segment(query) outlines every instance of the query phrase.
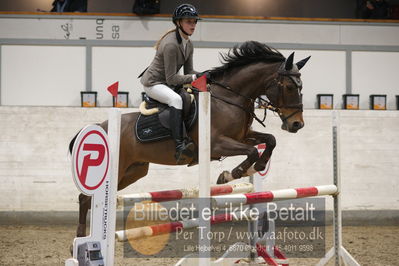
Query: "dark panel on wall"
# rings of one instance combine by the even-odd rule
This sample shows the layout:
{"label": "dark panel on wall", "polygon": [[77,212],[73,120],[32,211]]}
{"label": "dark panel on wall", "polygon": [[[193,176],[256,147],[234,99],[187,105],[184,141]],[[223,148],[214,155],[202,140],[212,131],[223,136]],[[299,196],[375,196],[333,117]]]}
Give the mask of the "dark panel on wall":
{"label": "dark panel on wall", "polygon": [[27,0],[1,0],[0,3],[0,11],[23,11],[34,12],[38,10],[36,9],[40,9],[46,11],[50,11],[52,4],[51,6],[52,1],[48,1],[32,0],[31,1]]}
{"label": "dark panel on wall", "polygon": [[[298,17],[321,18],[355,18],[356,14],[356,4],[358,0],[257,0],[182,0],[160,0],[161,4],[161,14],[171,14],[176,6],[182,3],[188,2],[196,6],[199,10],[201,14],[212,15],[249,16],[280,17]],[[88,12],[113,13],[127,13],[132,12],[132,8],[135,0],[88,0]],[[33,12],[39,9],[46,11],[51,9],[53,0],[0,0],[0,11],[24,11]],[[390,0],[390,4],[399,4],[399,0]]]}
{"label": "dark panel on wall", "polygon": [[88,12],[110,13],[128,13],[132,12],[132,8],[135,0],[88,0]]}
{"label": "dark panel on wall", "polygon": [[[19,11],[34,12],[38,9],[45,11],[50,11],[52,7],[53,0],[0,0],[0,11]],[[134,0],[88,0],[88,12],[93,12],[116,13],[128,13],[132,11]]]}
{"label": "dark panel on wall", "polygon": [[[309,17],[314,18],[318,17],[339,18],[352,18],[355,16],[356,6],[356,0],[336,0],[332,1],[326,0],[259,0],[227,0],[223,1],[205,0],[192,0],[189,2],[198,7],[201,14],[218,15],[256,16],[273,17]],[[171,13],[176,5],[182,1],[163,1],[161,4],[161,9],[162,13]]]}

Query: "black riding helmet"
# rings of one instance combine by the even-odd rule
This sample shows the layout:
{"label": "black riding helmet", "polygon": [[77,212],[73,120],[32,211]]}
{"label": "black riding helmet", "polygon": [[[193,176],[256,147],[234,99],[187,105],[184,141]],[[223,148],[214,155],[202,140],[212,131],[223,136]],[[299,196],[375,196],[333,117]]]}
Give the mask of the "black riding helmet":
{"label": "black riding helmet", "polygon": [[[186,18],[192,18],[197,20],[201,19],[200,18],[196,9],[193,5],[187,4],[182,4],[177,7],[176,8],[173,14],[173,22],[176,26],[176,28],[181,30],[186,35],[190,36],[189,34],[185,32],[183,28],[179,25],[177,23],[178,20]],[[183,42],[182,41],[181,37],[177,29],[176,31],[176,37],[179,43]]]}
{"label": "black riding helmet", "polygon": [[201,19],[200,18],[196,9],[193,5],[189,4],[180,4],[175,10],[173,14],[173,22],[176,26],[177,24],[177,20],[185,18],[192,18],[197,20]]}

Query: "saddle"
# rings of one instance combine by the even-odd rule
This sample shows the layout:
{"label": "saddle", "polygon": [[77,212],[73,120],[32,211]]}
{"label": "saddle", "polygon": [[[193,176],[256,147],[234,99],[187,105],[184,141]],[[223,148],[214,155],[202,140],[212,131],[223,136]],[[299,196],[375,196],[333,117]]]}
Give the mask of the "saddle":
{"label": "saddle", "polygon": [[[136,122],[135,131],[137,139],[141,142],[148,142],[157,141],[169,138],[171,138],[171,134],[169,122],[169,118],[170,110],[168,105],[159,102],[149,97],[148,95],[144,94],[143,97],[144,101],[140,104],[140,114]],[[183,103],[183,107],[184,135],[187,137],[186,133],[192,128],[195,123],[198,116],[198,104],[195,96],[191,93],[187,92],[185,88],[178,89],[178,94],[182,97]]]}

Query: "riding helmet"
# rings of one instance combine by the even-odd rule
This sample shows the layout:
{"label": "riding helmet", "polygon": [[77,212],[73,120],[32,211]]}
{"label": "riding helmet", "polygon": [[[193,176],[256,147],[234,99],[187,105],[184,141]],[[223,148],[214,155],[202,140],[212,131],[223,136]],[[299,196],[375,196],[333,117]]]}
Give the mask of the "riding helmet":
{"label": "riding helmet", "polygon": [[173,14],[173,23],[176,24],[176,21],[180,19],[187,18],[193,18],[199,20],[200,18],[196,9],[193,5],[189,4],[182,4],[177,7],[176,8]]}

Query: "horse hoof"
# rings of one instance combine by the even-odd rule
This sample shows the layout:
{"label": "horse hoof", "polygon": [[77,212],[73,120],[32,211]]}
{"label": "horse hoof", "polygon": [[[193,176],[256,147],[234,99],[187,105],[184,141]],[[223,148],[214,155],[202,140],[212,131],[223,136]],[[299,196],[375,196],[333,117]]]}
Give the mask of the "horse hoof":
{"label": "horse hoof", "polygon": [[230,177],[230,175],[229,171],[223,171],[219,176],[217,180],[217,184],[224,184],[229,182],[227,178],[229,175]]}

